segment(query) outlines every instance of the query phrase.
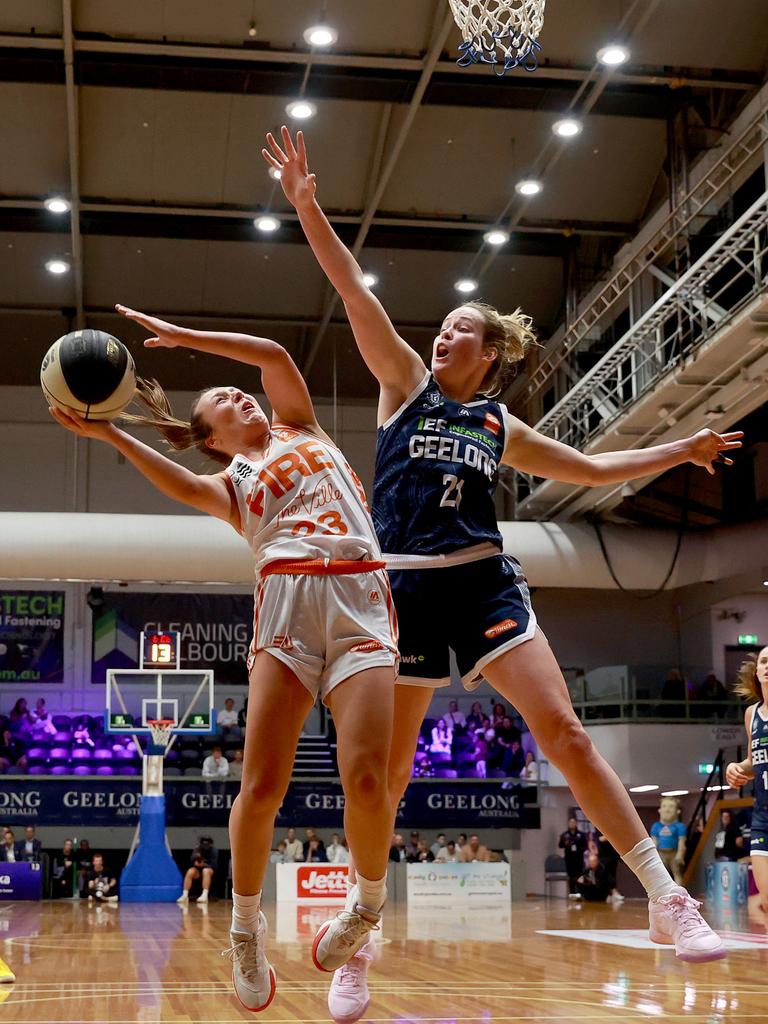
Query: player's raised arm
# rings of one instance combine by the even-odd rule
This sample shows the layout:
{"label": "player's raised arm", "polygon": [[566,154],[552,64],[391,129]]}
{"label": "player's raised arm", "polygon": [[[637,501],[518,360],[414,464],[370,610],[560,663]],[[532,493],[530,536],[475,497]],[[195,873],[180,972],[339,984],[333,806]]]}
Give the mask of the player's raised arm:
{"label": "player's raised arm", "polygon": [[197,331],[176,325],[118,304],[116,308],[121,314],[143,326],[152,336],[144,341],[145,347],[181,347],[228,358],[260,368],[264,391],[273,409],[275,419],[288,424],[306,426],[313,430],[320,430],[316,420],[313,404],[303,377],[287,350],[277,342],[269,339],[236,333]]}
{"label": "player's raised arm", "polygon": [[360,351],[367,365],[382,387],[396,391],[404,398],[416,387],[426,372],[424,362],[405,340],[399,336],[382,305],[366,284],[360,266],[332,228],[315,198],[316,184],[315,174],[309,174],[303,133],[298,131],[295,146],[287,127],[281,129],[282,147],[270,132],[267,136],[268,148],[261,150],[265,160],[281,173],[281,184],[287,199],[295,208],[307,239],[321,267],[342,299]]}
{"label": "player's raised arm", "polygon": [[199,475],[176,463],[119,428],[112,422],[92,420],[86,420],[74,413],[67,413],[55,407],[49,407],[50,412],[60,425],[80,437],[103,441],[110,444],[138,469],[147,480],[162,493],[172,499],[228,522],[232,522],[232,505],[229,488],[222,474],[210,475]]}

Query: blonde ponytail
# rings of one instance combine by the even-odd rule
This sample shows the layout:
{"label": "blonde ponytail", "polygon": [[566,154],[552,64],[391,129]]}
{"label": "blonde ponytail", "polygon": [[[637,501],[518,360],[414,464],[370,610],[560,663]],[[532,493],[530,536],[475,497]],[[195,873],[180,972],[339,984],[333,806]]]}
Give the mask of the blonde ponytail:
{"label": "blonde ponytail", "polygon": [[753,656],[744,661],[741,666],[737,675],[737,680],[734,690],[743,699],[751,703],[756,701],[762,704],[763,698],[762,689],[757,677],[757,658]]}
{"label": "blonde ponytail", "polygon": [[150,415],[143,415],[124,413],[120,418],[124,421],[152,427],[162,435],[169,447],[176,451],[186,451],[194,448],[217,462],[228,465],[231,460],[229,456],[213,449],[206,443],[211,435],[211,429],[200,414],[196,410],[199,398],[193,404],[188,421],[179,418],[174,415],[170,402],[164,390],[157,380],[137,377],[137,398],[148,408]]}
{"label": "blonde ponytail", "polygon": [[530,317],[523,313],[519,306],[512,314],[502,314],[491,305],[478,301],[469,301],[465,305],[478,311],[483,318],[485,329],[483,342],[485,347],[497,349],[497,357],[480,386],[479,392],[490,398],[498,395],[503,389],[515,366],[522,361],[530,348],[538,344]]}

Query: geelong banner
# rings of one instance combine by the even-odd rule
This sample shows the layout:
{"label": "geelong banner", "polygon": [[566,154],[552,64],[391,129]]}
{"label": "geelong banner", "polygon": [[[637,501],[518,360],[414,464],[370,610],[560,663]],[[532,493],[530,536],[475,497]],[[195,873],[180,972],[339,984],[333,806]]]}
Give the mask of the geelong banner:
{"label": "geelong banner", "polygon": [[62,683],[63,679],[64,615],[65,593],[56,591],[0,591],[0,682]]}

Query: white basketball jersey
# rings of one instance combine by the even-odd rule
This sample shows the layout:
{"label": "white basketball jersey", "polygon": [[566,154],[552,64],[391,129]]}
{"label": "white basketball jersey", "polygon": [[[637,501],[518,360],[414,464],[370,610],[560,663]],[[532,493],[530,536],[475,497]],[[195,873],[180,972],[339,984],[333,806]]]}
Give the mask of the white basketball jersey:
{"label": "white basketball jersey", "polygon": [[272,424],[270,445],[261,460],[255,461],[237,454],[226,471],[233,485],[241,522],[241,531],[255,555],[257,573],[265,564],[278,560],[330,559],[351,560],[380,559],[381,555],[361,482],[346,461],[340,450],[326,440],[302,429]]}

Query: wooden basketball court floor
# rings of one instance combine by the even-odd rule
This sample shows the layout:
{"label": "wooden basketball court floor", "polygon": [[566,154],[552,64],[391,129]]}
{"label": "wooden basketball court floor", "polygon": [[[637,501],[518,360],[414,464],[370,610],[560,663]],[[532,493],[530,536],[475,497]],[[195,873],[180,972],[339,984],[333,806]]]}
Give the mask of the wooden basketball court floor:
{"label": "wooden basketball court floor", "polygon": [[[495,1024],[499,1022],[646,1022],[654,1019],[709,1024],[768,1021],[768,939],[765,926],[741,911],[719,919],[731,951],[727,960],[700,966],[679,963],[670,949],[649,946],[645,935],[647,916],[643,902],[631,901],[619,906],[572,905],[561,899],[513,904],[512,908],[474,907],[469,909],[387,906],[379,957],[371,974],[372,1003],[364,1019],[396,1024]],[[189,1022],[227,1024],[252,1019],[283,1023],[329,1021],[326,1000],[328,978],[311,966],[310,949],[315,928],[330,914],[325,907],[268,906],[270,957],[278,973],[278,994],[267,1011],[255,1016],[243,1010],[231,994],[228,961],[219,955],[227,943],[230,904],[217,901],[208,907],[140,904],[112,906],[65,902],[0,904],[0,954],[17,974],[16,984],[0,986],[0,1020],[30,1024]]]}

